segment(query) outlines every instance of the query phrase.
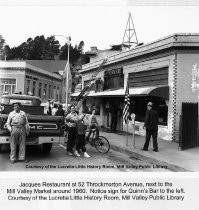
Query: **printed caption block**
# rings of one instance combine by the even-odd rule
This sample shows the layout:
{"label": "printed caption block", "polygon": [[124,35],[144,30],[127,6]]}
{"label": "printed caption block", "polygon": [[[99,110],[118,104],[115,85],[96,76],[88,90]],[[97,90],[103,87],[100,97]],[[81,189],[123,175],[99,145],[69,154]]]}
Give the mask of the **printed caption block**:
{"label": "printed caption block", "polygon": [[130,182],[126,181],[122,182],[103,182],[81,181],[72,181],[70,182],[22,182],[15,188],[7,188],[6,190],[7,200],[12,201],[33,201],[38,200],[59,201],[67,200],[74,201],[80,200],[93,201],[125,201],[131,200],[138,201],[151,201],[158,200],[177,201],[182,202],[186,197],[186,192],[184,188],[175,186],[172,182]]}
{"label": "printed caption block", "polygon": [[194,210],[198,210],[199,182],[198,178],[193,179],[183,178],[122,178],[84,178],[86,177],[78,178],[59,178],[57,177],[52,179],[38,178],[32,179],[18,178],[0,179],[0,201],[2,209],[11,209],[15,207],[22,209],[26,207],[30,210],[37,209],[38,205],[43,205],[42,209],[57,209],[61,210],[68,209],[85,209],[90,210],[95,206],[96,210],[104,208],[109,210],[114,203],[114,210],[132,210],[132,206],[136,206],[137,209],[159,209],[166,210],[168,209],[183,210],[189,209]]}

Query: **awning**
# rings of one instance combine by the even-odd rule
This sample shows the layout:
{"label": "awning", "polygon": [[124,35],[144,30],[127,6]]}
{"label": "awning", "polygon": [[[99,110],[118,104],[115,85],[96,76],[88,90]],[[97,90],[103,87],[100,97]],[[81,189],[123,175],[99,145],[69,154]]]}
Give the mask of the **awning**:
{"label": "awning", "polygon": [[161,86],[163,87],[158,87],[154,88],[149,91],[148,95],[151,96],[161,97],[167,100],[169,100],[169,86]]}
{"label": "awning", "polygon": [[[144,87],[134,88],[130,88],[129,91],[130,96],[152,96],[161,97],[167,100],[169,99],[169,86],[163,86],[159,87],[155,86],[157,87]],[[88,96],[91,97],[116,97],[114,96],[120,97],[124,97],[125,94],[125,90],[123,89],[117,89],[119,90],[105,91],[101,92],[97,92],[91,91]],[[70,95],[74,97],[79,95],[81,93],[72,93],[74,94]]]}

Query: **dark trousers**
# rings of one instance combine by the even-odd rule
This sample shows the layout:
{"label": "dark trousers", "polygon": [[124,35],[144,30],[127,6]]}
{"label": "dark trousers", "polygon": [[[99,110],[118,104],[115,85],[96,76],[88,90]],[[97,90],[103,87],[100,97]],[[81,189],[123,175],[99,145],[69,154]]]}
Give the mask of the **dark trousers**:
{"label": "dark trousers", "polygon": [[158,150],[158,146],[157,139],[158,130],[152,130],[146,129],[146,140],[144,146],[144,148],[142,149],[148,150],[148,148],[151,137],[152,135],[153,141],[153,146],[154,150]]}
{"label": "dark trousers", "polygon": [[93,125],[92,125],[90,126],[89,127],[89,132],[87,138],[88,139],[89,139],[92,132],[92,129],[97,129],[95,131],[96,137],[99,137],[99,130],[97,126]]}
{"label": "dark trousers", "polygon": [[76,146],[76,150],[79,152],[81,148],[82,152],[86,152],[85,141],[85,134],[78,134],[77,137]]}
{"label": "dark trousers", "polygon": [[73,152],[73,148],[75,147],[76,138],[77,136],[77,132],[76,127],[68,127],[68,134],[67,149],[68,152]]}
{"label": "dark trousers", "polygon": [[117,123],[117,118],[116,117],[112,117],[111,122],[111,131],[116,131]]}

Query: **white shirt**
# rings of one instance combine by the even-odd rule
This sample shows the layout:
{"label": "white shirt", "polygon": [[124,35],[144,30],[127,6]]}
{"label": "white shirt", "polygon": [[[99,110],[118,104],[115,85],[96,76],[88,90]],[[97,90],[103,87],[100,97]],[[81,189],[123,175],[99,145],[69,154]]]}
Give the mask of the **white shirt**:
{"label": "white shirt", "polygon": [[25,112],[20,110],[21,111],[17,112],[15,110],[11,112],[10,113],[8,116],[8,118],[6,124],[6,125],[9,131],[10,129],[11,131],[11,126],[19,126],[19,127],[23,126],[27,126],[28,124],[28,120],[26,115]]}

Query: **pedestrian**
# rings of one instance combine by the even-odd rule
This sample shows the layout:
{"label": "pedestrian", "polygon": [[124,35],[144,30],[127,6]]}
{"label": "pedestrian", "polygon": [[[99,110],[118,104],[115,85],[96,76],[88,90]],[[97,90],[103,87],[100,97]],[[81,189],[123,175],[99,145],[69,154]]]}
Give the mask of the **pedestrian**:
{"label": "pedestrian", "polygon": [[111,130],[112,132],[116,132],[117,124],[117,119],[118,109],[116,105],[115,103],[111,108],[110,112],[111,110]]}
{"label": "pedestrian", "polygon": [[58,107],[58,109],[55,113],[56,116],[64,116],[65,114],[65,110],[64,112],[62,104],[59,104]]}
{"label": "pedestrian", "polygon": [[52,115],[52,108],[50,100],[47,102],[49,103],[47,113],[47,115]]}
{"label": "pedestrian", "polygon": [[15,102],[14,104],[13,102],[14,110],[15,111],[10,112],[8,116],[8,118],[6,124],[7,129],[9,130],[11,135],[10,144],[10,150],[11,148],[10,155],[10,160],[12,164],[16,162],[17,160],[17,145],[19,145],[18,161],[23,161],[28,162],[25,157],[26,147],[26,135],[30,134],[29,133],[29,125],[27,117],[24,111],[21,111],[21,103],[17,102]]}
{"label": "pedestrian", "polygon": [[65,120],[68,127],[67,130],[68,128],[68,133],[67,150],[67,154],[71,156],[71,155],[75,154],[74,155],[78,156],[76,152],[74,153],[73,154],[73,150],[75,146],[76,141],[77,133],[76,123],[79,121],[79,117],[76,111],[74,106],[71,106],[70,109],[70,113],[66,116]]}
{"label": "pedestrian", "polygon": [[95,114],[96,110],[94,109],[93,108],[91,116],[89,118],[89,127],[88,125],[89,132],[87,138],[88,139],[89,139],[92,132],[92,129],[95,129],[96,137],[100,136],[99,135],[99,131],[98,124]]}
{"label": "pedestrian", "polygon": [[83,115],[80,115],[80,121],[77,122],[77,136],[76,141],[77,139],[76,144],[76,152],[77,150],[76,154],[80,154],[81,151],[79,150],[82,150],[84,157],[88,158],[91,157],[87,154],[85,144],[86,146],[86,142],[85,135],[87,127],[84,121],[84,119],[85,115],[81,114]]}
{"label": "pedestrian", "polygon": [[55,114],[58,109],[58,104],[54,103],[52,110],[52,115],[56,115]]}
{"label": "pedestrian", "polygon": [[153,151],[158,152],[158,145],[157,141],[158,129],[158,113],[153,108],[153,103],[151,102],[150,101],[147,105],[147,109],[145,122],[143,128],[143,129],[146,128],[146,140],[144,146],[142,150],[147,151],[148,149],[149,143],[152,135],[153,141]]}

